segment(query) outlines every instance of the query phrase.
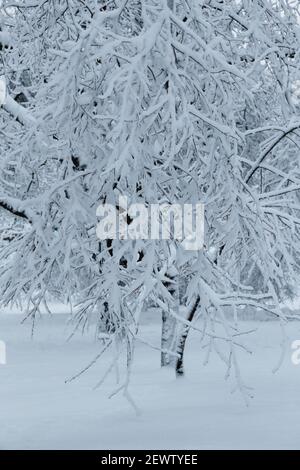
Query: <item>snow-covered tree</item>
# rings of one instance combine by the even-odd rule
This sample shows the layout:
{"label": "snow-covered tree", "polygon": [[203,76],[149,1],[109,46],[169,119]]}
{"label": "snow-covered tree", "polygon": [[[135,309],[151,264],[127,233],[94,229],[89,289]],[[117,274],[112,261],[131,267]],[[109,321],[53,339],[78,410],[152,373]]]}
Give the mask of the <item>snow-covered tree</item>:
{"label": "snow-covered tree", "polygon": [[[175,358],[177,374],[183,374],[183,353],[189,328],[198,330],[208,355],[213,351],[220,355],[241,391],[247,393],[239,372],[237,351],[245,349],[237,322],[243,307],[259,308],[283,322],[287,319],[279,308],[284,292],[296,283],[299,267],[300,180],[297,81],[299,77],[299,44],[298,5],[288,0],[135,0],[92,1],[76,0],[2,1],[0,22],[1,66],[9,92],[0,112],[0,127],[2,234],[0,283],[2,304],[17,301],[27,302],[28,314],[33,320],[49,294],[77,304],[75,319],[83,329],[97,312],[99,336],[105,324],[104,349],[112,348],[112,364],[126,353],[128,374],[120,388],[128,394],[128,384],[141,315],[149,303],[156,305],[163,311],[162,363],[169,363]],[[175,240],[97,240],[97,207],[106,202],[119,207],[119,196],[127,196],[130,202],[177,204],[204,202],[206,223],[205,248],[199,251],[187,251]],[[130,228],[131,219],[123,213]]]}

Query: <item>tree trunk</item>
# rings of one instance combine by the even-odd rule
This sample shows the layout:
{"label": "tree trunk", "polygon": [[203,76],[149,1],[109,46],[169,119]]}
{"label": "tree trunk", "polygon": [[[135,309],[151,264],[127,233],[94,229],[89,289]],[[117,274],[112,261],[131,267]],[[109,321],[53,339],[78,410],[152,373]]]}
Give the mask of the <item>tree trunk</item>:
{"label": "tree trunk", "polygon": [[[177,322],[175,318],[167,311],[162,311],[162,323],[161,346],[161,365],[162,367],[176,364],[175,363],[176,339],[176,328]],[[165,287],[167,288],[173,299],[172,307],[178,314],[179,310],[179,298],[178,275],[177,271],[173,266],[173,271],[171,275],[170,272],[167,276],[170,280],[170,282],[164,282]],[[174,352],[174,356],[168,352]]]}
{"label": "tree trunk", "polygon": [[167,312],[163,310],[162,315],[162,323],[161,346],[161,367],[168,366],[174,364],[174,356],[166,351],[174,351],[174,339],[176,323],[175,319]]}
{"label": "tree trunk", "polygon": [[[184,365],[183,361],[184,357],[184,353],[186,341],[190,328],[188,325],[184,325],[181,335],[179,339],[177,350],[177,352],[179,355],[176,362],[176,376],[180,376],[184,375]],[[200,296],[198,296],[195,302],[188,315],[187,320],[191,323],[197,310],[198,306],[200,302]]]}

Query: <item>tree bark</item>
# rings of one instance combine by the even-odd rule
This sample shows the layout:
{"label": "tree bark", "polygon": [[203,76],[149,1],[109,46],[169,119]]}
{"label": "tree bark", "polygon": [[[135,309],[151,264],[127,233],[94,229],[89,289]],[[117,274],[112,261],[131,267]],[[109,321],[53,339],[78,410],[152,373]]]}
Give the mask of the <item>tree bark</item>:
{"label": "tree bark", "polygon": [[[184,352],[187,338],[190,328],[188,325],[184,325],[184,327],[178,342],[177,352],[179,355],[176,362],[176,377],[184,375]],[[200,296],[198,296],[188,315],[187,320],[190,322],[192,322],[200,302]]]}
{"label": "tree bark", "polygon": [[[174,365],[174,361],[175,355],[170,354],[168,351],[175,353],[176,347],[175,336],[176,330],[176,326],[177,320],[168,312],[163,310],[162,315],[162,323],[161,346],[161,367],[167,366]],[[170,272],[167,276],[170,280],[170,282],[164,282],[165,287],[167,288],[173,299],[173,303],[172,308],[177,311],[179,310],[179,296],[178,275],[177,271],[173,266],[173,271],[171,275]]]}
{"label": "tree bark", "polygon": [[176,323],[174,318],[167,312],[163,310],[162,315],[162,323],[161,346],[161,367],[168,366],[174,364],[174,357],[167,351],[172,351],[173,347],[173,343]]}

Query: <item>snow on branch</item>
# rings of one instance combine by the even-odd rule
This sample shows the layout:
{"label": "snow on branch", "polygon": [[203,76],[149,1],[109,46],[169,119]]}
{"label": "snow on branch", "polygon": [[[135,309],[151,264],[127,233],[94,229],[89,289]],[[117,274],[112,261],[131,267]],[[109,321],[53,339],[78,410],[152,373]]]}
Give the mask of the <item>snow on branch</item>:
{"label": "snow on branch", "polygon": [[[104,333],[110,338],[105,355],[114,348],[127,356],[125,361],[130,371],[140,319],[149,304],[157,305],[163,315],[162,351],[178,354],[178,344],[184,347],[188,331],[198,332],[209,356],[213,350],[220,356],[242,390],[246,390],[240,376],[235,351],[240,349],[238,320],[246,308],[263,310],[282,321],[286,321],[278,306],[287,291],[297,284],[299,275],[300,237],[299,107],[292,89],[299,79],[300,41],[297,12],[284,1],[239,2],[235,0],[202,2],[118,0],[114,3],[73,2],[41,2],[37,6],[17,8],[15,18],[19,36],[28,38],[17,50],[4,51],[10,90],[21,92],[28,87],[28,101],[25,108],[8,94],[1,107],[24,126],[16,126],[6,113],[1,113],[1,187],[0,207],[15,216],[33,222],[28,234],[1,247],[0,297],[4,303],[24,294],[34,307],[27,312],[33,319],[47,292],[77,300],[76,327],[84,329],[97,314],[97,338]],[[105,202],[118,207],[120,194],[147,207],[153,204],[201,202],[205,204],[206,237],[204,250],[188,254],[176,240],[118,239],[98,240],[95,233],[97,207]],[[43,132],[28,132],[38,122],[43,122]],[[30,73],[23,72],[30,63]]]}
{"label": "snow on branch", "polygon": [[12,37],[8,32],[0,31],[0,46],[5,47],[12,47],[13,42]]}
{"label": "snow on branch", "polygon": [[26,203],[15,198],[9,197],[0,196],[0,208],[3,209],[8,212],[12,215],[19,218],[24,219],[29,222],[33,221],[32,220],[32,211],[27,208],[26,207]]}
{"label": "snow on branch", "polygon": [[4,103],[2,104],[2,108],[6,111],[19,122],[23,125],[27,126],[31,126],[35,125],[37,121],[36,120],[28,110],[14,100],[11,96],[7,94]]}

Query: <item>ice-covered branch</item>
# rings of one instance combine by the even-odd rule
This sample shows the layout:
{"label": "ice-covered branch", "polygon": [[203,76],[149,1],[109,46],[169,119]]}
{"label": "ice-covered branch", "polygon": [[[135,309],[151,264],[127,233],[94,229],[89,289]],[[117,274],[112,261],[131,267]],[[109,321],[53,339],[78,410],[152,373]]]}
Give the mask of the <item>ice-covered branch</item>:
{"label": "ice-covered branch", "polygon": [[296,130],[300,128],[300,123],[293,123],[291,126],[286,129],[282,130],[279,136],[275,137],[271,143],[262,153],[254,163],[245,178],[245,182],[248,183],[249,181],[261,164],[266,158],[275,148],[281,141]]}
{"label": "ice-covered branch", "polygon": [[32,126],[36,124],[36,120],[32,115],[29,110],[24,107],[15,101],[11,96],[7,94],[4,103],[2,104],[2,108],[23,125],[28,126]]}

